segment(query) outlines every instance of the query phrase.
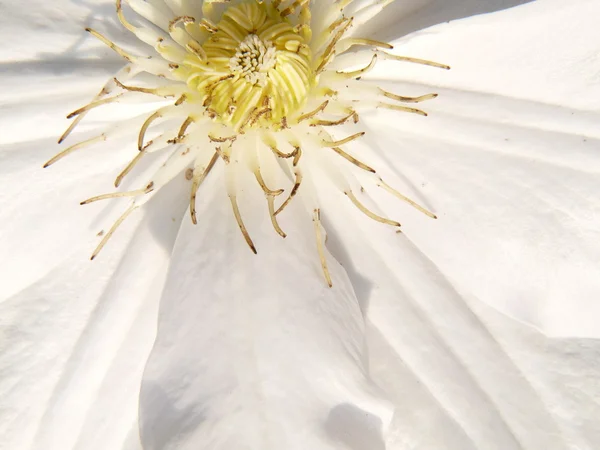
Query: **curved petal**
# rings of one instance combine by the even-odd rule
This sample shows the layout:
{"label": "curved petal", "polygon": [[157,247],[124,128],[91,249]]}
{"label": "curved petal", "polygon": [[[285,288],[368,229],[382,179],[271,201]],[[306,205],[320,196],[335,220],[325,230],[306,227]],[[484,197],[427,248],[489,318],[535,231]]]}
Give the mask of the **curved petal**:
{"label": "curved petal", "polygon": [[[435,90],[441,97],[425,105],[430,117],[377,115],[365,120],[372,131],[370,149],[379,172],[397,180],[396,188],[424,202],[439,215],[439,221],[415,221],[408,216],[404,222],[407,235],[461,290],[554,336],[599,336],[595,319],[600,313],[600,239],[600,205],[596,194],[600,189],[598,113],[590,111],[590,99],[598,97],[598,84],[591,83],[590,74],[600,71],[598,61],[588,57],[600,50],[597,40],[582,37],[596,34],[596,25],[590,17],[599,11],[597,3],[587,1],[577,7],[557,7],[551,15],[542,2],[436,29],[406,41],[407,52],[434,58],[447,54],[454,69],[438,76],[428,68],[409,68],[401,75],[412,82],[418,72],[425,81],[417,84],[377,82],[386,89],[420,95]],[[384,210],[401,212],[392,198],[375,194]],[[533,38],[548,29],[561,30],[544,41]],[[575,45],[563,36],[581,36],[581,45]],[[535,24],[518,20],[536,14]],[[428,83],[449,86],[431,88]],[[475,39],[485,44],[469,44]],[[511,49],[498,57],[503,48]],[[581,17],[580,7],[588,12]]]}
{"label": "curved petal", "polygon": [[2,338],[0,342],[0,409],[3,413],[0,433],[7,448],[32,449],[116,449],[131,450],[139,447],[137,416],[139,389],[143,368],[154,339],[158,300],[165,278],[167,265],[185,203],[181,190],[184,177],[174,182],[145,206],[145,213],[131,218],[113,238],[96,260],[89,262],[90,243],[66,250],[50,270],[19,292],[0,303],[0,316],[2,320]]}
{"label": "curved petal", "polygon": [[[412,0],[410,1],[394,1],[381,13],[361,29],[361,34],[376,36],[386,41],[426,29],[434,25],[458,20],[481,14],[491,13],[528,3],[533,0],[489,0],[482,2],[467,0]],[[370,0],[362,0],[363,5]]]}
{"label": "curved petal", "polygon": [[[329,268],[337,283],[329,289],[321,274],[310,216],[297,204],[290,204],[280,219],[282,228],[289,234],[284,241],[273,229],[259,190],[244,191],[243,198],[239,198],[242,216],[258,250],[257,256],[249,250],[234,221],[220,175],[212,174],[202,190],[203,200],[198,202],[199,224],[195,226],[185,219],[177,240],[160,306],[158,333],[144,376],[140,401],[141,437],[145,449],[155,449],[334,449],[356,437],[363,440],[363,448],[381,448],[391,412],[387,403],[379,398],[366,373],[363,318],[343,269],[329,256]],[[354,427],[353,435],[348,436],[347,427]]]}
{"label": "curved petal", "polygon": [[[387,441],[388,450],[442,448],[452,450],[478,449],[523,450],[547,449],[566,450],[575,444],[584,449],[593,449],[599,433],[592,422],[568,411],[589,411],[589,418],[598,415],[598,392],[594,385],[600,369],[595,357],[600,348],[596,341],[553,341],[489,309],[454,284],[411,240],[408,233],[398,234],[384,225],[356,217],[354,221],[338,206],[345,204],[341,195],[328,198],[323,207],[339,213],[326,215],[330,249],[347,270],[360,303],[369,320],[367,329],[371,374],[396,406]],[[368,204],[368,196],[364,194],[361,200]]]}

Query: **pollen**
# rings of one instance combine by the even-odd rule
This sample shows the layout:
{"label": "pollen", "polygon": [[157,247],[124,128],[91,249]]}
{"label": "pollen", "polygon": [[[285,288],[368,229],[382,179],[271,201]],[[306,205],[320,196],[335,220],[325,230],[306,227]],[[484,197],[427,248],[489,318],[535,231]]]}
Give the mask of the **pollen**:
{"label": "pollen", "polygon": [[163,163],[150,178],[142,181],[137,189],[101,194],[83,201],[82,205],[108,199],[131,198],[130,205],[102,237],[92,255],[93,260],[129,215],[140,208],[171,180],[180,175],[188,184],[189,211],[193,224],[202,219],[196,215],[196,199],[202,184],[217,164],[224,165],[223,188],[231,202],[232,216],[251,252],[257,253],[260,248],[244,223],[238,203],[240,170],[249,170],[264,194],[273,231],[283,238],[288,236],[277,221],[293,200],[301,195],[308,210],[306,221],[312,221],[315,234],[315,260],[326,283],[332,287],[318,195],[319,177],[325,175],[357,211],[370,219],[399,230],[401,222],[376,214],[367,207],[368,190],[351,188],[367,182],[433,219],[436,215],[398,191],[380,177],[376,166],[362,159],[353,149],[356,141],[363,139],[365,132],[356,129],[362,114],[378,109],[388,110],[391,114],[408,113],[426,117],[426,111],[405,105],[424,102],[436,98],[438,94],[425,92],[415,98],[385,91],[364,77],[379,63],[392,68],[405,62],[449,70],[447,65],[394,53],[392,45],[358,34],[362,26],[394,0],[366,2],[355,0],[326,1],[302,0],[206,0],[199,2],[116,0],[117,17],[123,26],[147,46],[147,52],[133,55],[94,29],[85,29],[125,60],[125,66],[111,77],[91,101],[68,115],[73,121],[58,141],[62,144],[86,116],[108,104],[118,104],[145,98],[154,103],[157,99],[163,103],[148,116],[116,122],[97,134],[66,146],[43,166],[48,167],[70,154],[130,131],[134,122],[139,124],[138,136],[132,136],[133,150],[131,161],[116,174],[114,185],[118,189],[125,177],[136,177],[136,166],[150,153],[162,155]]}

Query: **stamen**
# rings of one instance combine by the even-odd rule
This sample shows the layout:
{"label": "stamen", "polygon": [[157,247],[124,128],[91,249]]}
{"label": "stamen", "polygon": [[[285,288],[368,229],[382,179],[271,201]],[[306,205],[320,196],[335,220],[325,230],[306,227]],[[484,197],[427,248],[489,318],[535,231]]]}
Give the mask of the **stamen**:
{"label": "stamen", "polygon": [[84,29],[91,34],[113,50],[122,57],[131,62],[133,62],[136,58],[132,55],[131,55],[108,39],[101,34],[90,28]]}
{"label": "stamen", "polygon": [[321,57],[321,61],[315,72],[318,74],[322,72],[332,57],[335,53],[335,47],[337,43],[343,36],[353,22],[353,18],[348,18],[350,19],[346,19],[346,23],[344,23],[331,40],[323,53]]}
{"label": "stamen", "polygon": [[61,136],[58,141],[58,144],[61,144],[67,138],[80,122],[86,114],[80,114],[80,115],[76,117]]}
{"label": "stamen", "polygon": [[219,146],[218,145],[215,149],[216,153],[223,159],[226,164],[229,164],[230,162],[230,158],[228,149],[232,148],[230,146],[228,147],[224,150]]}
{"label": "stamen", "polygon": [[119,187],[119,186],[124,178],[134,167],[141,159],[146,153],[144,150],[142,151],[137,153],[136,155],[117,177],[115,180],[114,185],[115,187]]}
{"label": "stamen", "polygon": [[369,46],[378,48],[393,49],[393,46],[388,43],[371,39],[357,38],[348,38],[340,41],[336,46],[336,53],[340,54],[345,52],[353,46]]}
{"label": "stamen", "polygon": [[98,100],[93,101],[85,106],[78,109],[69,114],[66,118],[69,119],[88,111],[99,106],[117,101],[121,97],[125,94],[121,93],[114,96]]}
{"label": "stamen", "polygon": [[401,106],[399,105],[394,105],[380,102],[378,103],[377,103],[376,107],[378,107],[400,111],[416,114],[424,116],[428,116],[429,115],[425,112],[421,110],[413,108]]}
{"label": "stamen", "polygon": [[281,205],[275,212],[274,215],[276,216],[282,212],[296,194],[301,184],[302,180],[302,176],[299,170],[295,170],[295,182],[293,187],[290,192],[289,196],[286,199]]}
{"label": "stamen", "polygon": [[190,40],[186,46],[186,48],[197,56],[203,61],[207,61],[207,55],[205,51],[199,43],[194,40]]}
{"label": "stamen", "polygon": [[434,93],[430,94],[426,94],[421,96],[415,97],[407,97],[398,95],[391,93],[379,88],[379,91],[386,97],[398,101],[409,103],[417,103],[436,98],[439,95]]}
{"label": "stamen", "polygon": [[126,197],[133,197],[146,194],[153,190],[153,183],[150,183],[146,188],[129,191],[121,192],[109,193],[92,197],[81,202],[80,201],[80,205],[84,205],[92,203],[98,201],[108,199]]}
{"label": "stamen", "polygon": [[196,197],[199,187],[205,179],[210,172],[214,166],[219,157],[219,153],[215,152],[208,164],[203,170],[198,170],[199,166],[194,168],[191,188],[190,205],[190,209],[191,217],[193,224],[197,224],[196,211]]}
{"label": "stamen", "polygon": [[321,142],[322,142],[322,146],[327,147],[337,147],[345,144],[361,137],[366,133],[364,132],[359,132],[340,140],[336,141],[328,141],[323,139]]}
{"label": "stamen", "polygon": [[122,8],[122,0],[116,0],[116,4],[117,14],[119,20],[124,27],[131,32],[135,34],[136,34],[137,30],[137,28],[135,27],[127,21],[124,15]]}
{"label": "stamen", "polygon": [[207,18],[203,18],[199,23],[199,26],[202,27],[212,34],[217,33],[219,30],[216,25],[210,22]]}
{"label": "stamen", "polygon": [[257,251],[250,237],[241,217],[241,216],[235,195],[230,194],[229,196],[235,218],[242,233],[246,242],[255,255]]}
{"label": "stamen", "polygon": [[311,118],[313,117],[320,112],[322,112],[326,108],[329,103],[329,100],[326,100],[314,110],[308,113],[301,115],[297,120],[298,123]]}
{"label": "stamen", "polygon": [[137,205],[133,204],[117,219],[117,220],[110,229],[104,236],[100,243],[96,248],[93,253],[90,259],[94,260],[116,230],[135,209],[137,209]]}
{"label": "stamen", "polygon": [[360,203],[351,190],[348,190],[343,193],[349,197],[352,202],[359,210],[372,219],[376,221],[396,227],[400,227],[402,225],[398,222],[377,215],[368,209],[361,203]]}
{"label": "stamen", "polygon": [[179,139],[183,138],[187,129],[194,121],[194,119],[190,116],[185,119],[178,132],[177,136]]}
{"label": "stamen", "polygon": [[281,17],[285,17],[295,12],[297,8],[302,7],[307,4],[311,0],[295,0],[291,5],[282,11],[280,13]]}
{"label": "stamen", "polygon": [[181,91],[181,86],[166,86],[155,88],[145,88],[141,87],[129,86],[122,84],[115,76],[114,81],[117,86],[125,90],[132,92],[136,92],[145,93],[167,98],[168,97],[175,97],[178,92],[176,91]]}
{"label": "stamen", "polygon": [[373,69],[376,63],[377,59],[377,54],[375,53],[372,57],[372,58],[368,65],[363,68],[354,71],[348,72],[340,71],[336,71],[337,74],[341,75],[345,78],[356,78]]}
{"label": "stamen", "polygon": [[178,16],[171,20],[168,28],[169,32],[172,32],[175,27],[179,24],[181,23],[185,25],[190,23],[194,23],[195,21],[194,17],[188,16]]}
{"label": "stamen", "polygon": [[[66,131],[62,134],[58,141],[60,145],[71,133],[83,119],[88,112],[85,112],[78,115],[68,127]],[[116,73],[116,77],[127,78],[127,79],[131,78],[136,75],[138,71],[133,69],[133,66],[128,64]],[[100,91],[94,98],[91,103],[96,101],[107,95],[111,92],[113,87],[114,79],[111,79],[105,83],[103,87]]]}
{"label": "stamen", "polygon": [[228,141],[232,142],[236,140],[238,136],[237,135],[233,135],[224,137],[216,137],[209,133],[208,137],[211,142],[223,143]]}
{"label": "stamen", "polygon": [[395,196],[401,200],[409,204],[419,211],[432,218],[437,220],[437,216],[407,197],[403,195],[384,182],[383,179],[379,178],[379,183],[377,183],[377,187],[381,187]]}
{"label": "stamen", "polygon": [[330,274],[328,269],[322,236],[321,230],[320,215],[320,210],[315,208],[313,216],[313,221],[315,232],[318,252],[324,277],[329,287],[332,287],[332,282]]}
{"label": "stamen", "polygon": [[265,195],[270,196],[277,196],[284,192],[284,190],[283,189],[273,190],[267,187],[265,182],[260,171],[260,167],[256,167],[254,170],[254,174]]}
{"label": "stamen", "polygon": [[349,119],[354,117],[357,114],[353,111],[346,116],[336,121],[323,120],[317,119],[311,122],[310,126],[314,127],[319,126],[334,126],[341,125],[348,121]]}
{"label": "stamen", "polygon": [[274,201],[275,197],[271,195],[267,195],[267,197],[268,209],[272,225],[276,231],[281,237],[286,238],[287,234],[283,231],[278,223],[275,212],[274,211]]}
{"label": "stamen", "polygon": [[44,164],[43,169],[51,165],[73,152],[77,150],[97,142],[106,140],[106,134],[102,133],[101,135],[88,139],[73,145],[64,150],[60,152]]}
{"label": "stamen", "polygon": [[157,110],[146,119],[141,128],[138,137],[138,150],[141,151],[144,149],[144,140],[145,134],[147,130],[153,121],[163,116],[161,110]]}
{"label": "stamen", "polygon": [[403,61],[413,63],[430,66],[448,70],[451,68],[450,66],[427,60],[403,56],[395,55],[389,53],[384,51],[379,52],[384,55],[384,59],[399,61]]}
{"label": "stamen", "polygon": [[348,154],[338,147],[332,147],[332,151],[333,150],[341,156],[343,157],[360,168],[369,172],[373,173],[377,172],[374,169]]}

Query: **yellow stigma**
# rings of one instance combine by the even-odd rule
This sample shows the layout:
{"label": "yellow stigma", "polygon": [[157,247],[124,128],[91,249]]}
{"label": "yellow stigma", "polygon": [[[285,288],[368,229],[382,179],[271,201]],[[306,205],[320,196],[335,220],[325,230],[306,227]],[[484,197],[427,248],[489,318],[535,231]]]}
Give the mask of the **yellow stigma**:
{"label": "yellow stigma", "polygon": [[283,127],[287,118],[305,105],[310,90],[315,84],[315,76],[311,67],[311,51],[307,42],[310,38],[310,27],[306,24],[293,26],[284,14],[269,3],[248,2],[228,7],[217,24],[213,24],[206,20],[198,22],[188,22],[183,18],[177,18],[170,26],[176,26],[182,21],[190,34],[208,34],[202,45],[187,45],[188,54],[173,72],[195,92],[199,94],[197,101],[202,104],[210,118],[217,122],[230,126],[239,132],[246,128],[261,128],[278,129]]}

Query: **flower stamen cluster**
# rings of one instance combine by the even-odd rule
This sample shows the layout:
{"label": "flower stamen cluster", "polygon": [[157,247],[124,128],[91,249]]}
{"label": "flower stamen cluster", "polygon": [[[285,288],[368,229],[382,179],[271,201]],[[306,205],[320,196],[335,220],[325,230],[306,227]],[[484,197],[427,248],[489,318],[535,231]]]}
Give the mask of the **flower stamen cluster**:
{"label": "flower stamen cluster", "polygon": [[[347,181],[353,167],[369,175],[374,184],[431,217],[435,215],[398,192],[377,176],[375,168],[360,160],[345,147],[363,136],[365,132],[352,132],[345,137],[334,138],[329,129],[352,126],[358,122],[362,111],[381,108],[427,116],[424,111],[404,105],[434,99],[436,94],[407,97],[389,92],[360,79],[380,61],[402,61],[449,69],[442,64],[391,54],[392,45],[355,35],[360,26],[382,10],[391,0],[369,3],[342,0],[335,2],[312,2],[308,0],[249,0],[227,3],[215,0],[205,0],[196,7],[181,5],[173,10],[171,3],[116,0],[117,15],[123,26],[151,48],[147,55],[133,55],[93,29],[87,30],[127,61],[125,67],[112,77],[92,101],[67,117],[75,119],[58,142],[63,142],[90,111],[107,104],[127,101],[130,97],[144,95],[165,99],[165,104],[144,119],[138,134],[136,155],[115,179],[116,188],[148,153],[165,153],[165,162],[141,188],[101,195],[85,200],[82,204],[117,197],[133,197],[131,205],[106,234],[92,255],[92,260],[128,215],[151,198],[153,194],[177,175],[183,172],[190,183],[190,213],[193,223],[198,222],[195,206],[198,189],[217,163],[225,166],[225,188],[231,202],[233,214],[246,241],[253,252],[257,250],[243,221],[237,201],[237,170],[249,169],[265,195],[273,228],[281,237],[287,237],[276,220],[306,183],[313,183],[314,166],[318,165],[358,209],[372,219],[399,228],[400,222],[376,215],[361,202]],[[306,198],[311,211],[320,261],[327,284],[332,285],[325,255],[318,198]],[[114,125],[97,136],[67,147],[48,162],[46,166],[81,148],[98,143],[130,128],[128,121]],[[135,25],[127,19],[122,3],[128,4],[146,25]],[[152,75],[156,81],[155,85],[136,86],[132,81],[140,74]],[[292,181],[290,186],[274,187],[280,178],[276,170],[283,170]],[[151,139],[145,137],[159,123],[164,131]]]}

